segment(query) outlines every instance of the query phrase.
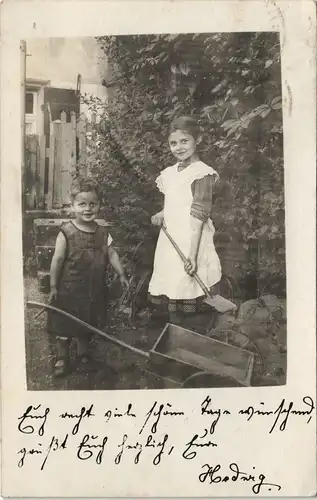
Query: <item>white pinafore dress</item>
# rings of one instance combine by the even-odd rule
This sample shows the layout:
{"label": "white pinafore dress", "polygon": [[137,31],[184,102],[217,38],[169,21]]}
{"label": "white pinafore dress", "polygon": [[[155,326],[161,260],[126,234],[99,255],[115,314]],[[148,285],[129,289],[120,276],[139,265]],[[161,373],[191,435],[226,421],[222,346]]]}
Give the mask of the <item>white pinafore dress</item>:
{"label": "white pinafore dress", "polygon": [[[198,161],[178,172],[178,164],[164,169],[156,181],[159,189],[165,195],[164,210],[164,218],[167,230],[187,258],[189,254],[192,232],[192,222],[193,218],[190,214],[193,197],[191,186],[193,182],[208,175],[212,175],[218,178],[216,171],[201,161]],[[155,253],[153,272],[149,286],[149,293],[153,296],[166,296],[172,300],[188,300],[195,299],[204,295],[204,293],[194,278],[188,275],[184,269],[184,264],[180,257],[163,231],[161,229]],[[203,228],[197,260],[197,273],[208,289],[220,281],[221,277],[221,264],[215,249],[213,239],[215,231],[212,220],[208,219]]]}

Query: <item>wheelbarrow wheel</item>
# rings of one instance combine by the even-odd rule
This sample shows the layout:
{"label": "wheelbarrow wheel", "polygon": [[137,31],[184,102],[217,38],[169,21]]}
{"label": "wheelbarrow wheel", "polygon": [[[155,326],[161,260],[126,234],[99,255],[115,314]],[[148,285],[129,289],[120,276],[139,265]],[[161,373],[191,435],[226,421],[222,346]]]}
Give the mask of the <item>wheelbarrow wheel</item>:
{"label": "wheelbarrow wheel", "polygon": [[199,372],[195,373],[186,378],[182,385],[182,388],[208,388],[239,387],[243,385],[236,380],[228,376],[223,375],[219,375],[212,373],[204,371]]}
{"label": "wheelbarrow wheel", "polygon": [[[266,368],[262,354],[256,342],[252,339],[245,333],[239,330],[223,329],[217,329],[217,328],[208,332],[208,336],[232,346],[239,347],[252,353],[255,354],[255,359],[257,363],[261,365],[261,370],[260,375],[264,373]],[[237,341],[239,336],[243,338],[242,342]]]}

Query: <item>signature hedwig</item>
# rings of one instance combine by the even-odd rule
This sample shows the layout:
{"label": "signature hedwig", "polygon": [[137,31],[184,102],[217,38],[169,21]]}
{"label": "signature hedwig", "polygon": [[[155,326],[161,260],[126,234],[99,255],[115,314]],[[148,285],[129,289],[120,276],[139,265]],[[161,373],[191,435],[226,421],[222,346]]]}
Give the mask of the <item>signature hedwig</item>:
{"label": "signature hedwig", "polygon": [[222,466],[218,464],[214,466],[213,465],[205,464],[202,466],[203,472],[199,474],[199,481],[204,484],[207,480],[211,484],[233,482],[249,482],[252,487],[252,492],[256,495],[260,493],[264,489],[269,492],[273,489],[277,491],[281,491],[281,486],[277,484],[266,482],[266,476],[262,473],[259,474],[255,472],[255,467],[252,468],[252,472],[243,472],[236,463],[230,463],[227,470]]}

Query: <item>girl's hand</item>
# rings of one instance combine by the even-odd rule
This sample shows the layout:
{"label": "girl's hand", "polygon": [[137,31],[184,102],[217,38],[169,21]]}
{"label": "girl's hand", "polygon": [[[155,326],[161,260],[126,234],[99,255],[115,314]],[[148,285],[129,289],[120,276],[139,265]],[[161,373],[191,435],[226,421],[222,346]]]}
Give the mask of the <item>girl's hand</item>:
{"label": "girl's hand", "polygon": [[158,226],[161,227],[164,221],[164,214],[161,212],[160,212],[151,217],[151,221],[152,225]]}
{"label": "girl's hand", "polygon": [[128,288],[129,284],[129,282],[125,275],[120,275],[120,281],[121,285],[125,288]]}
{"label": "girl's hand", "polygon": [[51,288],[50,294],[49,296],[48,303],[50,304],[56,301],[58,293],[56,288],[54,287],[55,288]]}
{"label": "girl's hand", "polygon": [[190,257],[188,257],[187,261],[184,266],[185,272],[191,276],[197,271],[197,259]]}

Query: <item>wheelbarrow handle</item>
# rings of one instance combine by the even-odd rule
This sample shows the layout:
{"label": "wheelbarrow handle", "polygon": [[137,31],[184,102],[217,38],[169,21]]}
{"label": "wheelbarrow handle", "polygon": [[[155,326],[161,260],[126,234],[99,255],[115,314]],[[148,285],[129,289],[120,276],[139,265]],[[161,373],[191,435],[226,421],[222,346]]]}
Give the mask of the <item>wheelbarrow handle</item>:
{"label": "wheelbarrow handle", "polygon": [[[47,310],[46,307],[44,307],[33,317],[33,321],[37,319]],[[49,305],[54,305],[50,302],[48,302]]]}
{"label": "wheelbarrow handle", "polygon": [[[183,261],[185,264],[188,260],[185,256],[179,247],[169,233],[164,225],[162,225],[162,229],[165,234]],[[207,296],[207,297],[212,298],[210,293],[208,289],[196,272],[192,273],[196,281]]]}
{"label": "wheelbarrow handle", "polygon": [[83,321],[69,313],[65,311],[53,306],[49,304],[45,304],[34,301],[27,301],[26,303],[28,306],[43,309],[47,309],[58,313],[65,317],[66,317],[83,326],[88,330],[102,337],[111,342],[131,351],[143,357],[147,358],[151,357],[149,353],[136,348],[112,336],[107,334],[101,330]]}

